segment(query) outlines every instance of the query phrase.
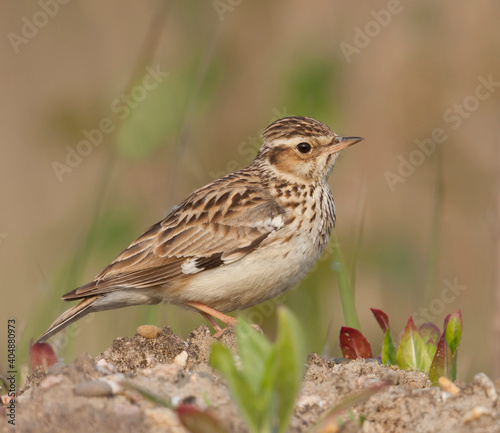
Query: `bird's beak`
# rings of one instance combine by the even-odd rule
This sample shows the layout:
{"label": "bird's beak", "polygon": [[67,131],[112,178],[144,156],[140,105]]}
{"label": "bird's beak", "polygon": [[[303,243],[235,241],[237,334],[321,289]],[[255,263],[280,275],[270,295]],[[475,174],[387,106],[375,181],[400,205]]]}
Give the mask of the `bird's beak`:
{"label": "bird's beak", "polygon": [[336,136],[332,141],[331,145],[329,147],[329,153],[337,153],[343,150],[352,145],[364,140],[364,138],[360,137],[346,137]]}

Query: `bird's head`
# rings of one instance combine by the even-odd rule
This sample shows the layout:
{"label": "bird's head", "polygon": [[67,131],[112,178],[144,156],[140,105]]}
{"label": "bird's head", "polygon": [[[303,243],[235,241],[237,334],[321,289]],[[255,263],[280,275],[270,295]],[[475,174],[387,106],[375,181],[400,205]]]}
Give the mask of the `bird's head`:
{"label": "bird's head", "polygon": [[336,134],[326,125],[314,119],[306,117],[293,116],[280,119],[274,122],[262,132],[263,144],[256,158],[257,164],[274,172],[276,176],[297,183],[315,183],[327,179],[340,152],[344,149],[362,140],[362,137],[343,137]]}

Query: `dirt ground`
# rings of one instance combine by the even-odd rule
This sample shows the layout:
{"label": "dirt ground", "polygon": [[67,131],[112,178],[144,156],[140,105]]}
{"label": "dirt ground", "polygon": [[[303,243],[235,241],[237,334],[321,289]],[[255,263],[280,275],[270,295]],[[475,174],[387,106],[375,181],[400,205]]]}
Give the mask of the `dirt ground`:
{"label": "dirt ground", "polygon": [[[127,382],[160,396],[174,405],[189,402],[203,409],[210,407],[212,412],[230,432],[247,432],[222,378],[209,367],[208,362],[211,344],[214,340],[208,328],[203,325],[194,331],[185,342],[165,327],[156,338],[146,338],[137,334],[134,338],[119,338],[103,353],[93,359],[85,353],[77,358],[72,365],[54,364],[47,374],[37,371],[30,376],[26,387],[17,401],[16,418],[17,432],[85,433],[98,432],[188,432],[180,424],[174,411],[151,402],[123,384]],[[381,390],[363,403],[352,407],[351,413],[343,414],[339,432],[386,432],[500,432],[500,421],[495,384],[483,374],[478,374],[470,385],[458,384],[460,389],[456,396],[438,387],[431,387],[427,377],[420,372],[404,371],[381,365],[375,361],[356,360],[345,363],[335,363],[311,354],[308,359],[305,377],[289,430],[293,432],[309,432],[321,414],[349,395],[381,379],[390,380],[393,384]],[[8,427],[5,407],[0,406],[0,432],[13,431]],[[221,339],[224,343],[234,349],[236,345],[234,333],[228,330]],[[364,416],[364,423],[360,425],[358,414]]]}

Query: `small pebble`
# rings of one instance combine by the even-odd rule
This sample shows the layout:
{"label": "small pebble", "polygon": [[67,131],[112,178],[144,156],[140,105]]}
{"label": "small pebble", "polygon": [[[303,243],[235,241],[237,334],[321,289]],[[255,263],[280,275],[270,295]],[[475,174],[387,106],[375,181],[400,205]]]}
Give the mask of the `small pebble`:
{"label": "small pebble", "polygon": [[116,367],[112,364],[108,362],[104,359],[100,359],[96,364],[95,366],[96,370],[105,375],[108,375],[116,373]]}
{"label": "small pebble", "polygon": [[450,394],[455,396],[459,394],[460,392],[460,388],[447,378],[443,376],[438,379],[438,383],[441,389],[446,392]]}
{"label": "small pebble", "polygon": [[439,399],[440,399],[440,401],[444,403],[451,397],[452,397],[450,393],[445,391],[442,391],[439,396],[436,397]]}
{"label": "small pebble", "polygon": [[491,401],[496,402],[498,398],[498,395],[493,382],[491,380],[486,374],[482,373],[477,373],[474,377],[474,382],[480,385],[484,390],[486,394],[486,395]]}
{"label": "small pebble", "polygon": [[300,397],[299,398],[296,404],[298,408],[305,409],[311,408],[318,405],[319,409],[323,407],[325,402],[322,400],[320,396],[316,395],[304,395]]}
{"label": "small pebble", "polygon": [[161,332],[161,328],[158,327],[153,325],[142,325],[137,328],[136,333],[145,338],[152,339],[156,338]]}
{"label": "small pebble", "polygon": [[48,375],[58,375],[62,374],[66,371],[67,365],[61,362],[57,362],[50,367],[47,372]]}
{"label": "small pebble", "polygon": [[111,378],[111,376],[108,378],[104,378],[100,380],[106,383],[110,386],[112,390],[112,394],[115,395],[120,393],[123,391],[123,387],[117,382],[125,379],[124,378],[124,377],[115,378]]}
{"label": "small pebble", "polygon": [[41,381],[40,388],[44,389],[48,389],[49,388],[59,384],[63,381],[63,376],[59,375],[49,375],[51,376],[47,376],[42,382]]}
{"label": "small pebble", "polygon": [[494,418],[495,418],[495,411],[491,409],[487,408],[483,406],[478,406],[469,411],[462,417],[462,421],[463,423],[467,423],[478,419],[485,415],[488,415]]}
{"label": "small pebble", "polygon": [[183,399],[179,396],[173,396],[170,401],[173,406],[176,407],[181,404],[182,400]]}
{"label": "small pebble", "polygon": [[187,364],[188,354],[186,351],[183,351],[180,353],[175,357],[173,362],[178,365],[184,368]]}
{"label": "small pebble", "polygon": [[73,391],[75,395],[90,397],[104,397],[113,395],[113,390],[112,386],[108,383],[102,380],[93,380],[89,381],[81,382],[74,387]]}

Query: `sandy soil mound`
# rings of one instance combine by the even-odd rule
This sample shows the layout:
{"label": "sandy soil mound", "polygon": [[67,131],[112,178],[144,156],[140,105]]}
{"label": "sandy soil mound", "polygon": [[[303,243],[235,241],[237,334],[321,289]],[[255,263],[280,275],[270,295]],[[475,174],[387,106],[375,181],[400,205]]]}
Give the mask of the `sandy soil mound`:
{"label": "sandy soil mound", "polygon": [[[192,333],[186,341],[165,328],[154,339],[137,335],[133,338],[119,338],[103,353],[94,359],[83,353],[72,365],[54,364],[47,374],[37,371],[31,376],[17,403],[17,432],[87,433],[94,432],[185,432],[173,410],[158,406],[123,384],[127,382],[147,390],[177,405],[183,402],[189,402],[203,409],[210,408],[218,419],[232,432],[247,432],[223,380],[208,364],[211,343],[215,341],[207,327],[203,325]],[[435,387],[431,387],[427,377],[420,372],[404,371],[381,365],[375,361],[358,360],[345,363],[334,363],[311,353],[308,359],[305,378],[290,427],[290,432],[304,432],[309,430],[323,412],[354,392],[363,388],[380,379],[389,379],[393,385],[386,387],[363,403],[352,407],[351,419],[348,413],[339,431],[348,432],[500,432],[500,417],[495,386],[484,374],[478,374],[472,384],[460,387],[460,391],[456,396]],[[228,330],[221,340],[234,350],[236,346],[234,333]],[[8,431],[5,407],[0,407],[0,432]],[[365,422],[361,426],[358,417],[362,413]]]}

